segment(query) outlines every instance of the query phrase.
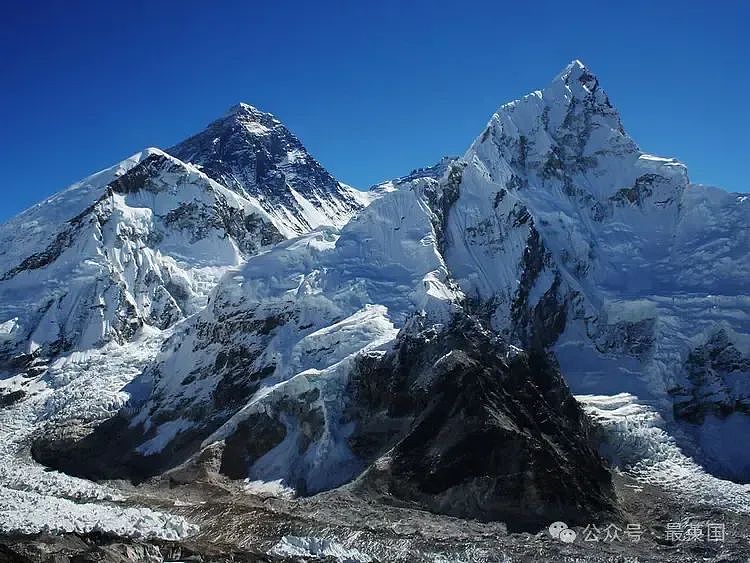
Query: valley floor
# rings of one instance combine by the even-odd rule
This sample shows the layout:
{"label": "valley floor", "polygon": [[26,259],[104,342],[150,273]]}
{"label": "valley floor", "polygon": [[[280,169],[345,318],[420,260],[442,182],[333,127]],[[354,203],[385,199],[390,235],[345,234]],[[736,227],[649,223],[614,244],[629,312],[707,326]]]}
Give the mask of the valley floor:
{"label": "valley floor", "polygon": [[[51,558],[51,554],[80,557],[76,561],[99,561],[105,563],[125,561],[249,561],[424,562],[436,563],[583,562],[738,562],[750,559],[748,541],[750,523],[746,517],[730,511],[704,509],[679,502],[656,486],[642,484],[621,473],[616,478],[618,493],[630,520],[641,522],[642,534],[638,542],[621,532],[620,537],[607,537],[606,526],[600,526],[597,542],[586,528],[576,528],[577,540],[570,544],[551,538],[546,531],[535,534],[507,534],[502,524],[460,520],[362,498],[341,490],[302,500],[263,499],[243,493],[236,485],[201,484],[169,489],[144,487],[131,491],[129,503],[176,515],[200,527],[200,532],[178,541],[120,537],[98,533],[51,535],[5,535],[0,538],[0,561],[67,561]],[[724,541],[669,539],[669,531],[678,522],[685,531],[689,524],[722,526]]]}

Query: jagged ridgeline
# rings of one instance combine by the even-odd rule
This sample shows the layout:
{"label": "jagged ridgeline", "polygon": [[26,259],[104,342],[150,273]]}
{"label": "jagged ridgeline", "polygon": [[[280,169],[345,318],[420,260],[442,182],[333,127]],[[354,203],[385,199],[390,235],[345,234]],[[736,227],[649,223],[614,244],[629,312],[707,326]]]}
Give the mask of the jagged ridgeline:
{"label": "jagged ridgeline", "polygon": [[[284,499],[340,490],[370,501],[471,519],[505,521],[513,529],[536,531],[555,519],[574,524],[624,518],[598,439],[604,436],[611,462],[640,478],[667,488],[671,470],[698,480],[720,502],[733,503],[745,493],[706,473],[748,482],[750,454],[732,444],[749,428],[750,326],[749,197],[690,183],[684,165],[640,151],[594,73],[575,60],[547,88],[500,107],[466,152],[360,193],[333,179],[277,119],[246,105],[237,106],[203,132],[164,152],[151,149],[68,189],[3,226],[0,357],[13,382],[22,378],[55,397],[66,397],[67,371],[71,352],[149,338],[160,350],[139,358],[137,374],[112,391],[115,398],[95,415],[61,416],[59,412],[92,399],[83,391],[36,416],[32,453],[39,463],[94,480],[125,479],[153,484],[270,483]],[[35,398],[16,395],[6,401],[16,410]],[[608,420],[595,432],[586,411]],[[638,413],[637,424],[617,423],[622,413]]]}

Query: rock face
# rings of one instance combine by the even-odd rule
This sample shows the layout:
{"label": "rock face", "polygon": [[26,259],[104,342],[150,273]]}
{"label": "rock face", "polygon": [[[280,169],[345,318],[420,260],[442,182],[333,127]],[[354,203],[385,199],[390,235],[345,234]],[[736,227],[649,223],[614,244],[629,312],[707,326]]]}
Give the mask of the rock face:
{"label": "rock face", "polygon": [[719,328],[714,333],[709,335],[705,342],[695,347],[688,356],[684,368],[688,383],[686,387],[673,389],[672,393],[675,397],[675,414],[678,418],[699,424],[704,422],[706,416],[712,415],[723,418],[735,413],[750,414],[750,397],[747,383],[750,382],[750,357],[743,343],[735,341],[740,337],[726,328]]}
{"label": "rock face", "polygon": [[168,152],[185,161],[193,163],[211,178],[246,198],[254,200],[272,217],[279,228],[287,236],[298,235],[323,225],[343,226],[368,200],[368,196],[336,181],[305,149],[298,139],[276,118],[249,105],[242,103],[230,109],[227,115],[214,122],[204,131],[169,149]]}
{"label": "rock face", "polygon": [[[578,525],[619,516],[610,475],[598,454],[585,417],[550,358],[538,353],[528,354],[504,342],[473,317],[457,312],[449,326],[441,328],[422,316],[411,318],[387,352],[374,351],[361,354],[349,368],[339,415],[330,416],[330,396],[312,381],[287,385],[285,391],[262,403],[264,408],[243,413],[239,405],[204,405],[205,413],[222,420],[204,419],[205,426],[187,424],[183,410],[175,437],[163,437],[164,429],[176,422],[165,422],[156,433],[144,429],[137,418],[129,424],[119,417],[100,426],[80,439],[50,432],[35,442],[33,453],[38,460],[74,475],[97,479],[128,478],[144,479],[167,471],[171,481],[210,479],[214,473],[234,479],[280,477],[301,496],[344,484],[358,476],[354,490],[390,502],[414,504],[438,513],[473,519],[506,521],[511,529],[536,531],[555,519]],[[253,394],[253,390],[235,389],[233,394],[240,404]],[[315,465],[333,475],[316,477]],[[235,412],[220,432],[213,430]],[[337,460],[319,458],[324,452]],[[339,434],[338,443],[329,435]]]}
{"label": "rock face", "polygon": [[470,316],[458,315],[444,332],[416,317],[400,334],[394,349],[385,355],[366,356],[352,378],[352,401],[349,414],[356,427],[348,443],[361,458],[375,460],[356,485],[360,490],[377,491],[384,499],[410,501],[434,511],[467,518],[505,521],[512,530],[536,530],[553,520],[582,523],[607,515],[611,517],[616,505],[611,480],[589,437],[588,422],[557,371],[544,355],[528,354],[508,345]]}

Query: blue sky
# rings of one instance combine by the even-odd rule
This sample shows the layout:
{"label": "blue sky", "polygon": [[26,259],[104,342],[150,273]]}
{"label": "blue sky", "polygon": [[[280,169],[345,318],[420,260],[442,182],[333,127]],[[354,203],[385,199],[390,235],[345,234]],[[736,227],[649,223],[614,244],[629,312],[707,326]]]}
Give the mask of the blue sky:
{"label": "blue sky", "polygon": [[597,75],[622,115],[625,127],[644,150],[686,162],[693,180],[748,192],[750,64],[747,59],[750,1],[572,2],[455,2],[429,1],[200,2],[84,1],[14,2],[6,5],[0,27],[0,166],[3,173],[1,221],[73,182],[148,146],[166,147],[201,129],[239,100],[276,114],[303,141],[313,155],[338,178],[361,188],[435,161],[443,154],[462,154],[499,104],[545,86],[572,58],[582,59]]}

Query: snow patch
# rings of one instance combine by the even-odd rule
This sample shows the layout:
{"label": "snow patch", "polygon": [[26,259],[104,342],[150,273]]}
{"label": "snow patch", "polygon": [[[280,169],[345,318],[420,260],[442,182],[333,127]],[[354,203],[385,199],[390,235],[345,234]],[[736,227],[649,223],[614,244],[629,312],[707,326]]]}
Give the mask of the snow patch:
{"label": "snow patch", "polygon": [[13,333],[18,327],[18,317],[13,318],[0,324],[0,340],[10,337]]}
{"label": "snow patch", "polygon": [[157,454],[161,452],[167,444],[177,436],[177,434],[194,426],[193,422],[179,417],[178,419],[165,422],[157,427],[155,436],[142,444],[137,449],[138,452],[146,456]]}

